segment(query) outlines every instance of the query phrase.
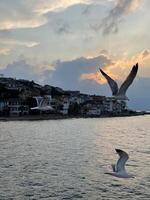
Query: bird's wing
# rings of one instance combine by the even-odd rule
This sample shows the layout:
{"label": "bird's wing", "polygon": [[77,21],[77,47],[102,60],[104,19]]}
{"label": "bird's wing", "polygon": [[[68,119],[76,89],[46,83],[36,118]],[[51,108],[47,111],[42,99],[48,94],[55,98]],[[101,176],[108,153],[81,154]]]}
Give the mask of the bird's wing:
{"label": "bird's wing", "polygon": [[51,107],[53,106],[41,106],[39,109],[39,110],[44,111],[55,110]]}
{"label": "bird's wing", "polygon": [[138,63],[135,65],[134,65],[131,71],[126,79],[121,86],[118,92],[118,95],[125,95],[126,92],[128,88],[132,83],[134,79],[136,76],[138,69]]}
{"label": "bird's wing", "polygon": [[119,158],[116,165],[116,170],[117,172],[124,171],[125,171],[125,164],[129,157],[127,153],[119,149],[116,149],[117,154],[118,152]]}
{"label": "bird's wing", "polygon": [[40,103],[40,107],[44,106],[46,101],[46,100],[47,99],[43,98]]}
{"label": "bird's wing", "polygon": [[111,165],[112,167],[113,172],[116,172],[116,165],[114,164]]}
{"label": "bird's wing", "polygon": [[29,109],[33,110],[39,110],[39,109],[38,105],[37,107],[33,107]]}
{"label": "bird's wing", "polygon": [[113,95],[116,95],[118,92],[118,86],[116,82],[117,81],[115,81],[109,76],[101,69],[99,69],[102,74],[106,79],[111,89]]}

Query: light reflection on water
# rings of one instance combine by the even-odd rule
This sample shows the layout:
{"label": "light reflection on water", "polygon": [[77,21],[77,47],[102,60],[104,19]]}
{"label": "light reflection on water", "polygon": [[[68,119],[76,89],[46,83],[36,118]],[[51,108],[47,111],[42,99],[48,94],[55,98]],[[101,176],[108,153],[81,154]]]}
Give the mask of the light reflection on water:
{"label": "light reflection on water", "polygon": [[[96,200],[100,199],[104,200],[115,199],[129,199],[146,200],[150,199],[150,193],[149,189],[150,185],[150,136],[149,132],[150,128],[149,122],[150,116],[140,116],[138,117],[114,118],[92,119],[78,119],[26,122],[0,122],[0,199],[4,200],[15,199],[21,200],[36,199],[50,199],[54,200],[69,199],[85,199]],[[112,163],[115,163],[118,157],[115,152],[115,148],[120,148],[128,152],[130,156],[127,166],[128,171],[136,175],[136,179],[120,179],[104,174]]]}

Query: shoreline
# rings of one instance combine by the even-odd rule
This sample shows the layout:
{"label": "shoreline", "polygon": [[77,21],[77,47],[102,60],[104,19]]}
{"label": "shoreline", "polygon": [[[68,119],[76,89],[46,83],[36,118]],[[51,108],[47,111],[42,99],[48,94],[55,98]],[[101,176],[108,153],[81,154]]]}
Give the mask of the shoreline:
{"label": "shoreline", "polygon": [[51,120],[58,120],[69,119],[73,119],[84,118],[82,119],[91,118],[105,118],[122,117],[129,117],[136,116],[147,115],[150,113],[142,112],[137,112],[133,113],[125,113],[113,115],[107,115],[109,114],[98,116],[84,116],[80,115],[78,116],[70,116],[66,115],[68,116],[58,115],[34,115],[18,116],[14,116],[4,117],[0,116],[0,121],[34,121]]}

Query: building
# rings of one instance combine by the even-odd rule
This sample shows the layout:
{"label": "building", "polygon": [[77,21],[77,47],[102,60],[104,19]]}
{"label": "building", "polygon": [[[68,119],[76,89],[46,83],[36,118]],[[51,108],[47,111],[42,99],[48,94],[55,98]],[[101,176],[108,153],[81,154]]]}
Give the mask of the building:
{"label": "building", "polygon": [[100,107],[95,105],[92,106],[87,110],[86,115],[91,116],[100,116],[102,113],[102,111]]}
{"label": "building", "polygon": [[29,113],[29,106],[24,103],[26,102],[24,102],[19,98],[10,98],[7,103],[7,105],[9,109],[9,115],[12,116],[17,116],[28,115]]}
{"label": "building", "polygon": [[82,115],[93,116],[100,116],[103,112],[103,105],[101,101],[100,102],[98,101],[90,100],[86,102],[81,105],[81,113]]}
{"label": "building", "polygon": [[108,114],[106,113],[115,114],[119,114],[125,111],[126,109],[127,111],[127,106],[125,101],[114,99],[116,98],[110,97],[106,97],[104,101],[103,100],[103,105],[104,113]]}
{"label": "building", "polygon": [[70,104],[69,101],[64,101],[63,103],[62,110],[61,108],[60,113],[64,114],[62,115],[67,115],[68,113],[69,108]]}
{"label": "building", "polygon": [[9,109],[7,103],[8,102],[4,99],[0,99],[0,116],[8,116],[9,114]]}

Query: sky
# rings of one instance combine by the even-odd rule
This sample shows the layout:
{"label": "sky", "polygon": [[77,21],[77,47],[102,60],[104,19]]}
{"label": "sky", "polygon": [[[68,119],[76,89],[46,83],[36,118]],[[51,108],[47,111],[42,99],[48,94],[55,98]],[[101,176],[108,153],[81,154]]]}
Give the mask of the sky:
{"label": "sky", "polygon": [[150,94],[149,90],[150,84],[150,36],[149,32],[150,28],[150,1],[148,0],[12,0],[0,0],[0,74],[4,74],[5,77],[10,77],[33,80],[43,85],[48,84],[70,90],[78,90],[84,93],[111,96],[111,91],[106,81],[99,72],[99,68],[101,68],[118,82],[119,86],[123,82],[134,64],[139,63],[139,68],[137,76],[133,83],[127,91],[127,95],[130,100],[128,104],[130,108],[141,110],[150,110]]}

